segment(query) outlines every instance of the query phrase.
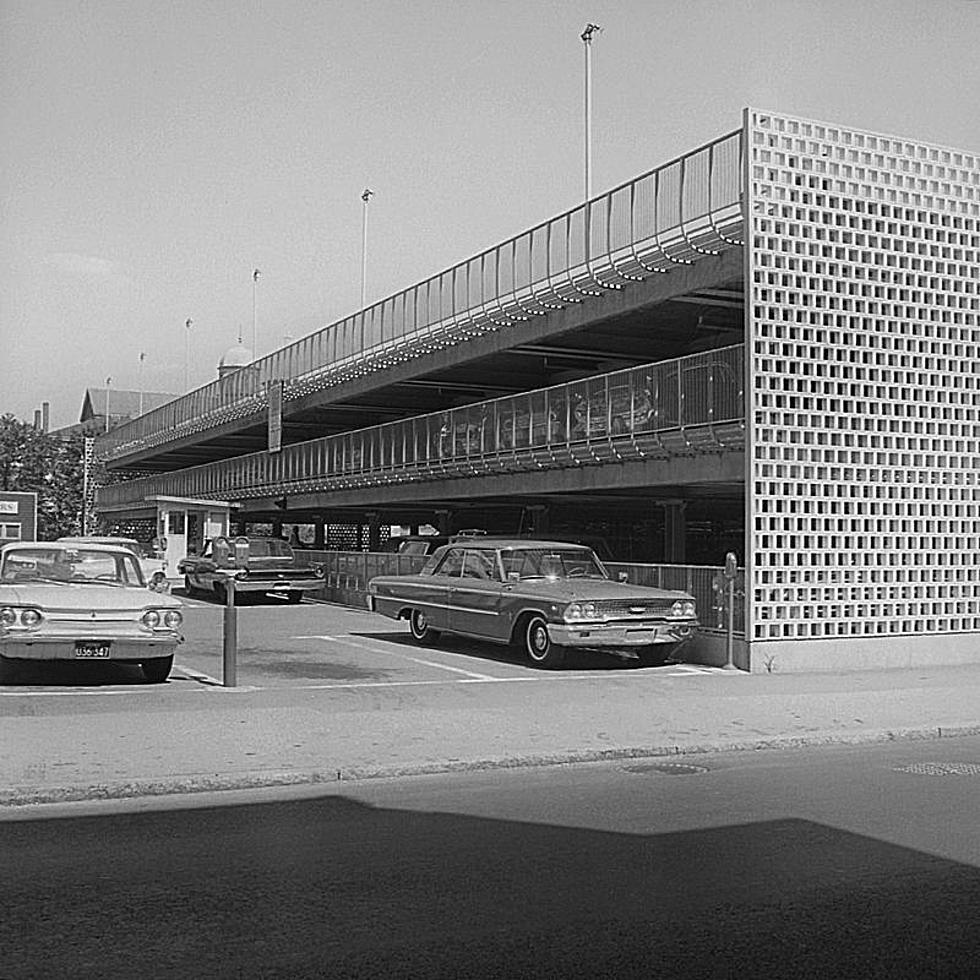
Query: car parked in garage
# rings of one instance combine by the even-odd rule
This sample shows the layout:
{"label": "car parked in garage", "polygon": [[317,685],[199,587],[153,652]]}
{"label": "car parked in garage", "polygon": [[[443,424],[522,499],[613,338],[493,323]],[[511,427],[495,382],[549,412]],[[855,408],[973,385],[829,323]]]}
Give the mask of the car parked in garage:
{"label": "car parked in garage", "polygon": [[162,682],[170,675],[176,647],[183,639],[179,631],[183,620],[180,600],[148,588],[136,556],[127,548],[106,544],[75,544],[59,542],[27,542],[7,544],[0,553],[0,671],[5,672],[14,661],[31,660],[112,661],[139,664],[148,682]]}
{"label": "car parked in garage", "polygon": [[624,581],[613,581],[591,548],[571,543],[520,539],[471,538],[451,543],[435,551],[419,574],[375,577],[369,581],[367,603],[371,610],[396,619],[406,619],[416,643],[434,644],[444,632],[518,646],[534,666],[549,668],[560,666],[570,648],[585,648],[610,653],[648,665],[661,665],[693,635],[698,626],[694,598],[686,592],[631,585]]}

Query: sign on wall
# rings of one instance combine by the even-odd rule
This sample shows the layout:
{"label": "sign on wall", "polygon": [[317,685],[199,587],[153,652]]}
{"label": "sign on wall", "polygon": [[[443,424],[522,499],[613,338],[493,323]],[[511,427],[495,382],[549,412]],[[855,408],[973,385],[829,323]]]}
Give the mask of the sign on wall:
{"label": "sign on wall", "polygon": [[0,491],[0,545],[13,541],[35,541],[37,534],[37,492]]}

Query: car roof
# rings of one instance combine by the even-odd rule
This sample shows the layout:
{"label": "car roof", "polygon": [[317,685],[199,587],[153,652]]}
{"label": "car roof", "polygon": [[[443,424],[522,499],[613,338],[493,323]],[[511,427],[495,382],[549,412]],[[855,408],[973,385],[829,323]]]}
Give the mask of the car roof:
{"label": "car roof", "polygon": [[120,542],[124,542],[138,544],[137,540],[133,538],[118,536],[64,536],[57,539],[55,543],[73,543],[96,544],[114,544]]}
{"label": "car roof", "polygon": [[539,550],[544,549],[568,549],[591,550],[590,546],[575,543],[550,540],[501,537],[473,537],[454,541],[446,547],[457,547],[487,549]]}
{"label": "car roof", "polygon": [[30,542],[26,541],[18,542],[13,542],[5,546],[5,550],[17,550],[21,549],[63,551],[74,545],[86,545],[112,553],[117,553],[132,556],[132,552],[124,546],[100,541],[77,539],[60,539],[53,542],[44,542],[40,541]]}

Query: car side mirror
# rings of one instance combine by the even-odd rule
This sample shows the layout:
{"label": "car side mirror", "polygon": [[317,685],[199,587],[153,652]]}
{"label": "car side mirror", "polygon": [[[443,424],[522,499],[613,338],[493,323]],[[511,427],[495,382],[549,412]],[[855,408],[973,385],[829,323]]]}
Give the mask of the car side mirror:
{"label": "car side mirror", "polygon": [[628,582],[628,576],[627,572],[623,571],[619,571],[617,575],[617,582],[624,583]]}

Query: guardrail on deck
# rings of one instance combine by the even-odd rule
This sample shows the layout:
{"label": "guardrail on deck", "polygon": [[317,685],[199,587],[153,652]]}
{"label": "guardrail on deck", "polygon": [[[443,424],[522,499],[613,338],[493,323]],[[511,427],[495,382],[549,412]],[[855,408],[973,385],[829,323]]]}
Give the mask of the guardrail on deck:
{"label": "guardrail on deck", "polygon": [[98,490],[97,505],[100,510],[141,501],[149,494],[233,500],[281,493],[320,492],[435,479],[599,464],[610,461],[690,455],[739,447],[743,440],[744,410],[743,373],[744,345],[737,345],[547,388],[286,446],[278,453],[259,452],[160,475],[105,486]]}
{"label": "guardrail on deck", "polygon": [[284,381],[283,404],[324,388],[528,319],[602,293],[743,244],[742,186],[742,132],[738,129],[686,155],[638,177],[424,281],[257,360],[245,367],[126,423],[97,439],[96,454],[107,461],[265,411],[269,383]]}

